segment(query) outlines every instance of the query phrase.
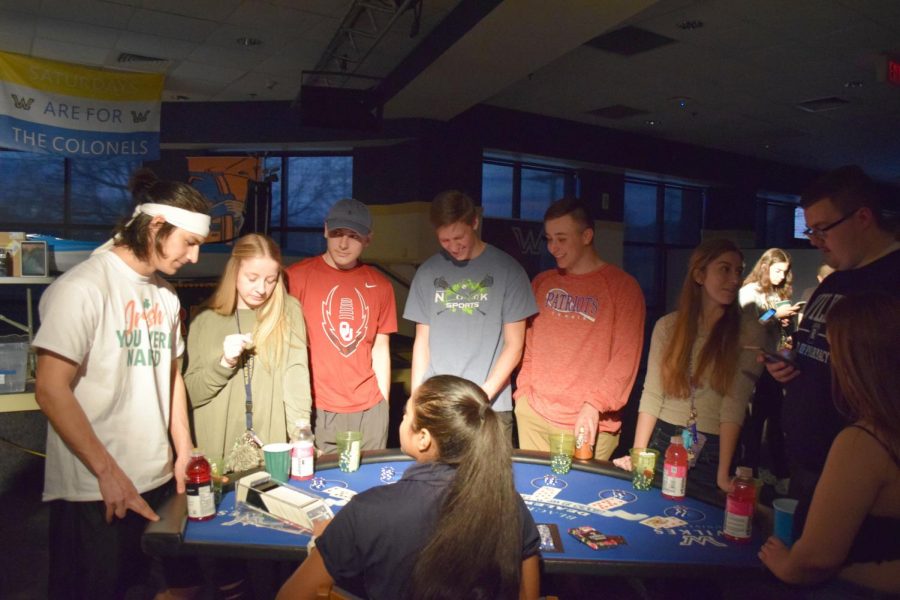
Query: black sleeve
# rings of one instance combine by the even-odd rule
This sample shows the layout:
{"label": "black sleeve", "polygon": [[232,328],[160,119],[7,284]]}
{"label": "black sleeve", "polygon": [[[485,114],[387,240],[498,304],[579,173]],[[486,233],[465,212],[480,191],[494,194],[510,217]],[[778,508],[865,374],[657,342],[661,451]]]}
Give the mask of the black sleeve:
{"label": "black sleeve", "polygon": [[522,539],[523,545],[522,556],[523,560],[539,553],[540,547],[540,536],[533,518],[529,510],[522,499],[518,497],[522,526]]}
{"label": "black sleeve", "polygon": [[354,497],[350,502],[339,511],[316,542],[316,546],[330,575],[339,585],[343,581],[353,580],[361,575],[364,569],[365,563],[358,551],[359,545],[357,538],[364,529],[358,524],[365,521],[359,513],[359,504]]}

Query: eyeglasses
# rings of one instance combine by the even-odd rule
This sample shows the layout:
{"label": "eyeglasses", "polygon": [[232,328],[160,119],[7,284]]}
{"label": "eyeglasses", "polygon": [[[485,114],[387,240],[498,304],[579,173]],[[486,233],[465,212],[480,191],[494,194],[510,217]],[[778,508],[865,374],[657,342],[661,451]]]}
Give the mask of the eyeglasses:
{"label": "eyeglasses", "polygon": [[855,209],[838,220],[830,224],[820,228],[807,227],[803,232],[803,234],[810,238],[815,237],[821,239],[825,238],[828,231],[836,227],[847,220],[857,212]]}

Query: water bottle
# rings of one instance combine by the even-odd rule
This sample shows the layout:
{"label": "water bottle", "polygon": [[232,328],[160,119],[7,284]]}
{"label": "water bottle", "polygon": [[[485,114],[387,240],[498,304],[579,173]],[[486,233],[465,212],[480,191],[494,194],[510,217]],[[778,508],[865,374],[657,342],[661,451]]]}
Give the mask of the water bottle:
{"label": "water bottle", "polygon": [[739,466],[736,470],[736,475],[732,482],[732,490],[727,496],[723,532],[723,536],[732,541],[742,543],[750,542],[751,536],[753,514],[756,502],[756,488],[751,467]]}
{"label": "water bottle", "polygon": [[311,429],[310,422],[306,419],[298,419],[295,423],[295,427],[291,435],[292,450],[291,451],[291,472],[290,476],[292,480],[307,480],[312,478],[314,474],[314,459],[315,455],[314,436]]}
{"label": "water bottle", "polygon": [[214,492],[211,475],[211,467],[201,451],[194,449],[186,470],[186,487],[188,519],[194,521],[205,521],[213,518],[216,513]]}
{"label": "water bottle", "polygon": [[686,485],[688,470],[688,454],[683,444],[682,435],[671,436],[670,443],[665,454],[661,494],[668,499],[679,501],[684,499],[686,491]]}

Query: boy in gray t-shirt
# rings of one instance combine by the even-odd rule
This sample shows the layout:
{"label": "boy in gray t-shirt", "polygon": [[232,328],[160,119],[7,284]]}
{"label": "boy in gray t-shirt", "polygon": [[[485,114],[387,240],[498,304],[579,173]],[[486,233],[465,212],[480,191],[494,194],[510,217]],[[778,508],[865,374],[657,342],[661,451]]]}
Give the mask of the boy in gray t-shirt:
{"label": "boy in gray t-shirt", "polygon": [[450,191],[438,195],[431,205],[431,220],[443,250],[431,257],[419,267],[413,280],[403,317],[416,323],[416,334],[413,351],[411,388],[415,390],[425,379],[436,374],[451,374],[466,378],[480,385],[492,400],[494,410],[499,413],[511,437],[512,411],[510,375],[520,361],[524,345],[525,319],[538,312],[526,272],[512,257],[481,240],[477,232],[479,218],[472,200],[462,192]]}

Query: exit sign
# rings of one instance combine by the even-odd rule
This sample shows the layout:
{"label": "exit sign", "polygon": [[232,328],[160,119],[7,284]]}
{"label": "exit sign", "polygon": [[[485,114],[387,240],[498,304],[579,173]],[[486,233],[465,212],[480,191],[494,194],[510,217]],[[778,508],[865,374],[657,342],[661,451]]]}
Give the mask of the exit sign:
{"label": "exit sign", "polygon": [[900,85],[900,61],[888,59],[887,64],[887,81],[891,83],[896,85]]}

